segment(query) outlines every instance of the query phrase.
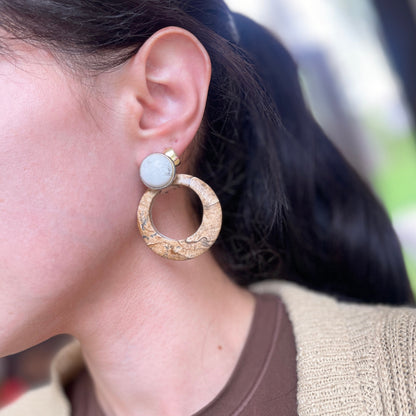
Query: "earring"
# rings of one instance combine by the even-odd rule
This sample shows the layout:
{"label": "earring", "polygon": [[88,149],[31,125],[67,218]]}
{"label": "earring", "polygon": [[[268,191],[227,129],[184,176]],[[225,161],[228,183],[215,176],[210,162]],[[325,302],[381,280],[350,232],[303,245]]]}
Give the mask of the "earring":
{"label": "earring", "polygon": [[[157,254],[167,259],[174,260],[186,260],[194,258],[204,253],[214,244],[220,232],[222,221],[222,212],[220,203],[216,194],[207,184],[198,178],[183,174],[176,175],[176,167],[181,163],[172,148],[163,153],[153,153],[144,159],[140,167],[140,176],[143,183],[149,188],[143,195],[140,201],[137,213],[137,222],[139,230],[146,244]],[[151,212],[154,199],[163,189],[171,185],[176,186],[184,186],[193,190],[200,198],[203,209],[203,216],[201,224],[197,231],[186,239],[180,240],[172,239],[161,234],[154,226]]]}

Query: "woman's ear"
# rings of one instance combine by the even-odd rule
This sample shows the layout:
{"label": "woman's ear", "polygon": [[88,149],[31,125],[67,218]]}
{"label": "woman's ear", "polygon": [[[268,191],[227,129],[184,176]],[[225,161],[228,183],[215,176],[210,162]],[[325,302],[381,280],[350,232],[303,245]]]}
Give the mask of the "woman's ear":
{"label": "woman's ear", "polygon": [[179,155],[183,152],[195,136],[203,118],[211,75],[211,63],[207,52],[198,39],[189,32],[183,29],[175,27],[168,27],[157,32],[146,41],[137,53],[122,70],[123,97],[128,103],[129,120],[135,120],[129,127],[129,133],[139,140],[142,151],[148,154],[156,151],[160,152],[172,146]]}

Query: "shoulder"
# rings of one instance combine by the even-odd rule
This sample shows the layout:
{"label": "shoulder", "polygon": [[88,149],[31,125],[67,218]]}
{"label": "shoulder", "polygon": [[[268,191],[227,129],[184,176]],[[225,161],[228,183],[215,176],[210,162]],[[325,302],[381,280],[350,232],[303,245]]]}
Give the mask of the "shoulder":
{"label": "shoulder", "polygon": [[24,416],[37,415],[66,416],[70,414],[69,406],[56,392],[52,385],[48,384],[46,386],[32,390],[25,394],[15,402],[0,411],[0,416],[19,416],[26,415]]}
{"label": "shoulder", "polygon": [[[385,414],[397,414],[410,415],[416,407],[416,309],[407,307],[393,307],[382,305],[368,305],[337,301],[335,298],[306,289],[293,283],[273,281],[267,281],[252,285],[251,291],[274,293],[280,296],[287,309],[293,327],[297,350],[298,390],[299,414],[308,408],[307,414],[328,414],[328,399],[331,398],[331,410],[338,414]],[[312,408],[316,409],[315,413],[308,412]]]}
{"label": "shoulder", "polygon": [[28,392],[15,402],[0,411],[0,416],[36,416],[40,415],[45,416],[69,416],[71,413],[71,406],[65,394],[63,386],[76,376],[83,367],[82,355],[80,346],[78,342],[74,341],[62,349],[53,360],[51,368],[51,379],[50,383],[44,386]]}
{"label": "shoulder", "polygon": [[[282,299],[287,309],[293,324],[301,331],[310,329],[310,324],[316,324],[315,329],[329,328],[333,325],[342,326],[344,330],[353,331],[357,337],[357,332],[376,331],[385,333],[387,338],[397,328],[401,334],[407,333],[407,337],[415,334],[416,326],[416,308],[405,306],[392,306],[380,304],[371,305],[367,304],[341,301],[332,296],[311,290],[291,282],[269,280],[251,285],[250,290],[259,293],[274,293]],[[307,326],[301,324],[307,322]]]}

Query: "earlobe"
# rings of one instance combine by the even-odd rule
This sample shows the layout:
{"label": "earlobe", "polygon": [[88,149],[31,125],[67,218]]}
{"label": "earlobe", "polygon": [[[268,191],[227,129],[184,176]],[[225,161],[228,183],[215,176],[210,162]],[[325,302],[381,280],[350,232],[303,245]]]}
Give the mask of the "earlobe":
{"label": "earlobe", "polygon": [[141,143],[149,152],[162,151],[166,148],[173,147],[179,154],[183,152],[196,134],[202,120],[205,108],[211,73],[211,66],[209,57],[204,47],[193,35],[186,30],[174,27],[169,27],[157,32],[145,42],[126,67],[125,81],[130,95],[134,95],[137,107],[134,111],[138,120],[136,120],[137,136]]}

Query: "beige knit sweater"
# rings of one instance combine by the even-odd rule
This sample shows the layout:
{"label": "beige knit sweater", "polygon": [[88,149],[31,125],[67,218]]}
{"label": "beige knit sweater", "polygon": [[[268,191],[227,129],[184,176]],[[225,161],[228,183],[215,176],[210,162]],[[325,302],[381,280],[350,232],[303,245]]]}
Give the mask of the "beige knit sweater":
{"label": "beige knit sweater", "polygon": [[[298,412],[299,416],[320,415],[349,416],[377,415],[400,416],[416,415],[416,309],[361,305],[339,302],[328,296],[310,291],[291,283],[268,281],[252,285],[252,291],[277,293],[285,303],[293,326],[297,346]],[[61,387],[83,367],[79,344],[73,343],[55,358],[52,370],[52,383],[29,393],[16,403],[0,412],[0,416],[40,415],[45,416],[70,416],[70,407]]]}

